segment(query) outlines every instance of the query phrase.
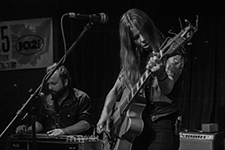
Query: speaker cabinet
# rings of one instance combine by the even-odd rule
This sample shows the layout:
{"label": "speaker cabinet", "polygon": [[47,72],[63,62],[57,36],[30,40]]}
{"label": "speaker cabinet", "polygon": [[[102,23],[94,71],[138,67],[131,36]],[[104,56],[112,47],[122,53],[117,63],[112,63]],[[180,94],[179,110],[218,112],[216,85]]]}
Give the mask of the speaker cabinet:
{"label": "speaker cabinet", "polygon": [[225,150],[225,132],[211,133],[193,132],[180,132],[180,146],[179,150]]}

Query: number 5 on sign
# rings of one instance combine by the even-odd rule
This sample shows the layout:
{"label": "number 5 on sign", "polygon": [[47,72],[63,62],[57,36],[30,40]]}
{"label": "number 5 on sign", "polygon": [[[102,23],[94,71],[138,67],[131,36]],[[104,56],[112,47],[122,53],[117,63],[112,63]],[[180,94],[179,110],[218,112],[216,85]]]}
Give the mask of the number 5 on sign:
{"label": "number 5 on sign", "polygon": [[8,34],[7,33],[8,26],[0,26],[0,42],[1,40],[0,45],[1,45],[0,48],[0,52],[6,53],[9,52],[10,46],[10,40],[8,39],[10,39]]}

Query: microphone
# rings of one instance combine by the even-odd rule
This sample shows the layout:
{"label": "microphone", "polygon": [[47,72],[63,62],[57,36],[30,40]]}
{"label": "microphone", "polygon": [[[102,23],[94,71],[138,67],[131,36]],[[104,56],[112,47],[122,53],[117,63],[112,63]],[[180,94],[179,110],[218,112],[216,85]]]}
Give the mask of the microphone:
{"label": "microphone", "polygon": [[95,14],[86,15],[86,14],[75,13],[71,12],[72,13],[68,13],[69,17],[71,18],[80,19],[89,20],[93,22],[106,23],[108,21],[108,17],[105,13],[101,13],[97,15]]}
{"label": "microphone", "polygon": [[45,95],[42,91],[40,94],[39,92],[39,98],[41,98],[41,99],[45,97]]}
{"label": "microphone", "polygon": [[178,116],[175,123],[175,134],[178,135],[179,135],[179,133],[181,130],[182,121],[182,117],[180,116]]}

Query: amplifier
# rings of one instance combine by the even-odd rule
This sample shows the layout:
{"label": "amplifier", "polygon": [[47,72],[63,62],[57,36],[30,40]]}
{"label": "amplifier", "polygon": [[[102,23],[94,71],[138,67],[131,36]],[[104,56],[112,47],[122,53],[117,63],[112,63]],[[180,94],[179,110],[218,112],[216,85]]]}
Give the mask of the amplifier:
{"label": "amplifier", "polygon": [[212,133],[192,132],[180,132],[180,146],[179,150],[225,150],[225,132]]}
{"label": "amplifier", "polygon": [[[36,138],[37,148],[35,149],[40,150],[101,150],[102,148],[102,141],[97,138],[98,137],[93,136],[73,135],[65,136],[64,134],[63,136],[51,137],[47,136],[47,134],[37,134]],[[26,149],[32,150],[33,148],[33,142],[32,135],[11,135],[8,140],[7,149],[8,150],[28,150]]]}

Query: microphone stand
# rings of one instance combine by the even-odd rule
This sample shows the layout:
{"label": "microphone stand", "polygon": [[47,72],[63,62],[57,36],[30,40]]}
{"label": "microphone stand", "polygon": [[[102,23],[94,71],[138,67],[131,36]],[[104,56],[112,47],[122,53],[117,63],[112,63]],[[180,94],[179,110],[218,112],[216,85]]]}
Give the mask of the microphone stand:
{"label": "microphone stand", "polygon": [[[92,27],[90,26],[93,25],[93,22],[89,22],[84,28],[83,30],[71,46],[65,54],[60,60],[57,64],[55,68],[45,76],[45,77],[43,81],[45,82],[41,83],[41,84],[29,98],[26,102],[22,107],[22,108],[18,110],[15,116],[3,131],[0,135],[0,140],[5,133],[11,126],[14,122],[22,113],[24,111],[28,104],[30,104],[32,100],[38,98],[40,96],[43,85],[47,82],[52,75],[63,63],[66,57],[69,56],[69,55],[77,44],[88,30]],[[32,131],[33,137],[32,135],[33,141],[33,150],[37,150],[36,139],[35,121],[34,115],[32,118]],[[25,115],[27,115],[26,113]]]}

